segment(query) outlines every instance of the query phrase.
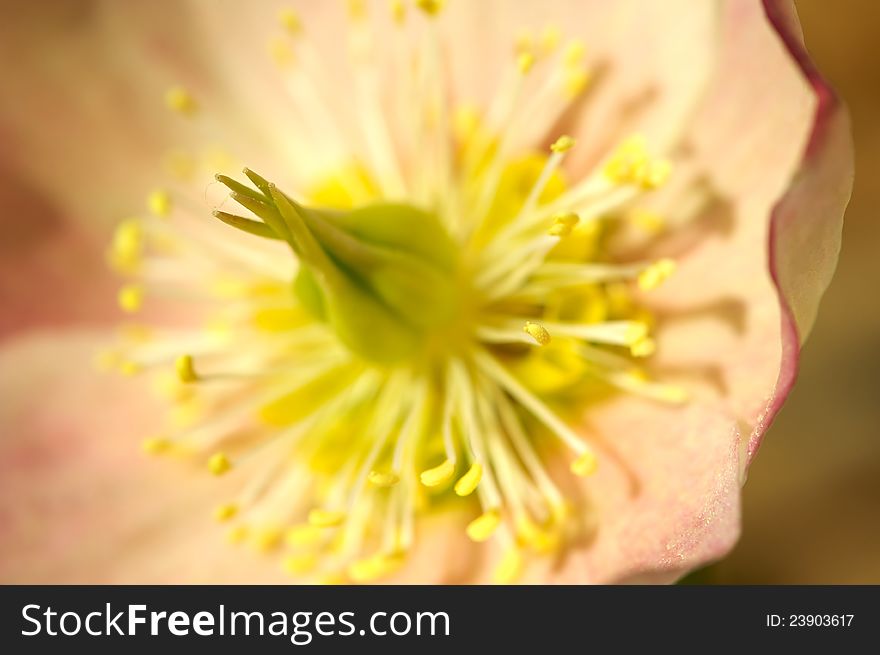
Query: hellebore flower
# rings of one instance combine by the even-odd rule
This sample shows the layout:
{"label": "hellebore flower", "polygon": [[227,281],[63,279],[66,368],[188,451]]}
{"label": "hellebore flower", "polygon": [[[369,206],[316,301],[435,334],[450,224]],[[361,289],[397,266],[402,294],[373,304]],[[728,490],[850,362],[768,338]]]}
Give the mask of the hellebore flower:
{"label": "hellebore flower", "polygon": [[[3,37],[5,54],[17,53],[2,112],[8,186],[4,233],[16,249],[4,253],[4,341],[0,357],[2,579],[9,581],[224,582],[304,581],[525,582],[667,581],[728,551],[738,535],[740,487],[764,433],[793,383],[799,354],[835,265],[852,175],[846,113],[806,57],[795,14],[786,2],[479,2],[420,0],[385,3],[300,3],[294,10],[265,3],[72,3],[64,8],[20,10]],[[133,216],[117,224],[105,258],[120,278],[121,320],[102,306],[110,278],[97,270],[94,243],[110,214]]]}

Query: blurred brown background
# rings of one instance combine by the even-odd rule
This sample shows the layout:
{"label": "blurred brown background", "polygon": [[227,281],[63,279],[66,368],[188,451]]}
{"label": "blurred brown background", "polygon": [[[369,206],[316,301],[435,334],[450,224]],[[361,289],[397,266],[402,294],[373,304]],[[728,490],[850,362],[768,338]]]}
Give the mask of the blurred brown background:
{"label": "blurred brown background", "polygon": [[798,0],[797,5],[809,50],[818,66],[850,106],[856,150],[856,184],[844,227],[843,248],[837,274],[824,300],[818,320],[802,357],[800,380],[769,433],[752,468],[744,494],[743,537],[730,557],[692,577],[692,581],[727,584],[880,583],[880,288],[880,106],[880,56],[877,42],[880,31],[880,3],[873,0]]}

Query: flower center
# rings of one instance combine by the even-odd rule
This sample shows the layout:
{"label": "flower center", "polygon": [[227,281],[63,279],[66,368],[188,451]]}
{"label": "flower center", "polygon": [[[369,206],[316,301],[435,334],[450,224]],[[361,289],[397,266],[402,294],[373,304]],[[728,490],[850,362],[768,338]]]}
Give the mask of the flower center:
{"label": "flower center", "polygon": [[[579,505],[561,491],[562,477],[587,477],[597,468],[597,453],[576,427],[583,408],[617,390],[671,402],[686,400],[682,389],[650,381],[637,363],[657,347],[649,333],[653,320],[635,298],[663,282],[675,269],[671,259],[615,263],[612,242],[621,225],[646,223],[634,204],[669,177],[669,161],[653,155],[639,136],[622,139],[579,179],[570,182],[563,163],[576,144],[570,136],[547,135],[565,108],[584,94],[590,76],[582,45],[575,40],[563,49],[555,27],[518,44],[508,77],[487,110],[448,105],[438,28],[442,2],[419,2],[428,32],[414,59],[412,135],[393,135],[379,104],[370,48],[374,46],[361,3],[351,3],[353,57],[366,149],[356,165],[340,165],[297,195],[244,168],[248,185],[222,173],[215,176],[243,211],[214,210],[214,216],[235,229],[209,222],[183,192],[155,192],[150,198],[151,218],[126,220],[118,229],[109,255],[112,266],[133,279],[118,294],[121,308],[134,313],[153,298],[199,302],[203,324],[178,328],[128,328],[120,346],[102,360],[128,374],[152,373],[172,402],[168,433],[145,441],[147,452],[203,456],[210,472],[235,479],[234,498],[216,508],[217,520],[234,523],[229,537],[271,552],[286,543],[285,570],[322,579],[372,580],[392,572],[415,545],[416,519],[453,499],[471,515],[465,531],[471,540],[495,545],[498,580],[513,581],[530,559],[558,551],[577,536]],[[298,51],[304,60],[319,61],[297,15],[284,11],[280,20],[293,39],[272,44],[272,55],[287,74]],[[300,71],[293,78],[302,110],[314,121],[327,120],[326,107],[315,108],[314,78]],[[199,103],[179,87],[168,94],[168,106],[185,117],[199,116]],[[406,21],[404,4],[394,3],[392,19]],[[189,173],[174,165],[178,182]]]}

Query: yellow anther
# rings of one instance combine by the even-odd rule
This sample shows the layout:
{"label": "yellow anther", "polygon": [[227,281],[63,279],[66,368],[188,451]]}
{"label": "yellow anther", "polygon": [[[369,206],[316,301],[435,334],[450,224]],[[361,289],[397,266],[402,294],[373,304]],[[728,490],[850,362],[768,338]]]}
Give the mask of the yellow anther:
{"label": "yellow anther", "polygon": [[340,585],[347,584],[348,580],[343,572],[331,572],[321,575],[315,582],[315,584],[322,585]]}
{"label": "yellow anther", "polygon": [[189,92],[184,88],[180,86],[176,86],[167,90],[165,96],[166,106],[171,110],[186,116],[191,116],[195,114],[198,108],[195,100]]}
{"label": "yellow anther", "polygon": [[646,292],[655,289],[673,274],[676,269],[676,262],[668,258],[663,258],[651,264],[640,273],[637,280],[639,288]]}
{"label": "yellow anther", "polygon": [[456,139],[459,144],[467,144],[474,136],[479,128],[480,122],[480,115],[478,109],[471,105],[463,105],[455,109],[452,121],[453,125],[453,129]]}
{"label": "yellow anther", "polygon": [[590,83],[592,78],[590,74],[587,70],[572,67],[567,70],[564,75],[563,85],[566,97],[573,100],[582,94],[586,90]]}
{"label": "yellow anther", "polygon": [[384,488],[390,487],[396,485],[399,481],[399,476],[392,471],[384,472],[374,470],[369,473],[368,478],[370,483],[377,487]]}
{"label": "yellow anther", "polygon": [[523,572],[524,564],[523,556],[517,548],[512,547],[503,554],[494,571],[493,577],[495,582],[499,584],[510,584],[517,581]]}
{"label": "yellow anther", "polygon": [[644,139],[639,135],[633,135],[620,144],[608,160],[604,168],[604,173],[611,181],[619,184],[640,183],[646,173],[649,162]]}
{"label": "yellow anther", "polygon": [[549,230],[549,234],[552,236],[564,237],[570,235],[579,221],[579,216],[575,213],[568,212],[557,214],[553,217],[553,224]]}
{"label": "yellow anther", "polygon": [[240,544],[246,539],[249,533],[249,528],[245,525],[237,525],[230,528],[226,534],[226,537],[229,542],[233,544]]}
{"label": "yellow anther", "polygon": [[107,259],[110,266],[120,273],[127,274],[135,274],[141,261],[144,244],[144,238],[142,226],[138,219],[128,219],[123,221],[116,227]]}
{"label": "yellow anther", "polygon": [[119,307],[124,311],[128,313],[135,313],[141,309],[143,302],[143,290],[141,286],[136,284],[124,285],[119,291],[117,298]]}
{"label": "yellow anther", "polygon": [[315,545],[322,539],[322,531],[319,527],[307,523],[294,526],[287,530],[285,536],[285,540],[288,545],[292,547],[299,547]]}
{"label": "yellow anther", "polygon": [[560,28],[556,25],[551,25],[546,26],[542,31],[540,37],[542,49],[546,52],[551,52],[557,48],[562,38],[562,34]]}
{"label": "yellow anther", "polygon": [[646,189],[655,189],[665,184],[672,172],[672,165],[670,161],[666,159],[657,159],[649,162],[643,171],[639,181],[642,187]]}
{"label": "yellow anther", "polygon": [[164,154],[163,161],[163,166],[168,173],[177,179],[183,181],[188,181],[192,179],[196,171],[197,165],[195,160],[191,154],[180,150],[172,150]]}
{"label": "yellow anther", "polygon": [[645,232],[652,235],[660,233],[666,227],[666,222],[664,218],[658,214],[652,211],[641,209],[634,209],[628,216],[629,220],[637,227]]}
{"label": "yellow anther", "polygon": [[268,49],[268,53],[278,67],[285,70],[291,68],[295,62],[295,56],[293,51],[288,42],[280,38],[270,39],[267,45]]}
{"label": "yellow anther", "polygon": [[551,151],[555,153],[561,153],[566,152],[574,146],[576,142],[573,138],[567,135],[562,135],[551,146]]}
{"label": "yellow anther", "polygon": [[576,458],[570,465],[570,470],[576,475],[580,477],[586,477],[591,475],[596,471],[598,463],[595,454],[591,451],[587,451]]}
{"label": "yellow anther", "polygon": [[646,338],[648,334],[648,325],[642,322],[635,321],[626,327],[623,337],[626,344],[631,345],[636,343]]}
{"label": "yellow anther", "polygon": [[153,437],[143,440],[141,445],[143,452],[152,455],[158,455],[167,452],[171,446],[171,442],[167,438],[161,437]]}
{"label": "yellow anther", "polygon": [[302,32],[303,28],[302,22],[298,13],[293,8],[282,8],[278,14],[279,23],[284,30],[293,36],[297,36]]}
{"label": "yellow anther", "polygon": [[318,556],[313,553],[301,553],[294,555],[289,555],[281,562],[285,572],[291,575],[300,575],[314,571],[318,564]]}
{"label": "yellow anther", "polygon": [[320,528],[326,528],[335,527],[341,525],[346,517],[344,512],[317,508],[311,510],[308,515],[308,523],[313,526]]}
{"label": "yellow anther", "polygon": [[133,323],[121,326],[119,330],[120,336],[123,340],[139,344],[146,343],[152,340],[155,335],[154,331],[150,326],[142,324]]}
{"label": "yellow anther", "polygon": [[576,39],[569,42],[566,46],[563,56],[563,61],[566,66],[573,67],[581,64],[586,52],[586,45],[581,41]]}
{"label": "yellow anther", "polygon": [[166,217],[171,213],[173,206],[171,196],[166,190],[159,189],[152,192],[148,197],[148,207],[151,213],[159,217]]}
{"label": "yellow anther", "polygon": [[403,560],[397,555],[377,554],[352,563],[348,568],[348,574],[352,581],[357,582],[368,582],[382,578],[392,573],[399,567]]}
{"label": "yellow anther", "polygon": [[194,367],[194,362],[192,356],[185,354],[178,357],[175,361],[175,369],[179,380],[184,383],[192,383],[197,381],[200,379]]}
{"label": "yellow anther", "polygon": [[367,16],[367,6],[365,0],[348,0],[347,2],[348,16],[351,21],[359,21],[364,20]]}
{"label": "yellow anther", "polygon": [[231,502],[217,506],[214,510],[213,515],[215,520],[219,522],[225,522],[230,520],[238,514],[239,510],[239,506]]}
{"label": "yellow anther", "polygon": [[120,355],[118,351],[111,349],[107,349],[99,352],[95,357],[93,362],[95,369],[101,372],[107,372],[112,371],[120,365]]}
{"label": "yellow anther", "polygon": [[531,70],[535,62],[535,56],[530,52],[522,52],[517,57],[516,62],[517,68],[521,74],[525,75]]}
{"label": "yellow anther", "polygon": [[403,0],[391,0],[390,5],[390,11],[393,19],[396,24],[401,25],[404,23],[406,16],[406,6]]}
{"label": "yellow anther", "polygon": [[127,377],[132,377],[139,374],[143,371],[143,367],[140,363],[129,360],[119,362],[119,370],[121,374]]}
{"label": "yellow anther", "polygon": [[686,402],[690,397],[690,395],[684,388],[673,385],[659,385],[656,389],[659,398],[664,401],[675,404]]}
{"label": "yellow anther", "polygon": [[501,524],[501,515],[498,509],[490,509],[485,512],[469,523],[466,529],[467,534],[474,542],[483,542],[488,540],[494,533]]}
{"label": "yellow anther", "polygon": [[312,553],[304,553],[286,556],[283,561],[283,568],[286,573],[296,576],[308,573],[316,568],[318,564],[318,558],[316,554]]}
{"label": "yellow anther", "polygon": [[481,463],[474,461],[468,471],[456,482],[454,487],[455,493],[459,496],[464,497],[469,495],[475,491],[482,478],[483,469]]}
{"label": "yellow anther", "polygon": [[532,32],[527,30],[524,30],[515,36],[514,41],[514,51],[516,54],[520,54],[534,51],[535,45],[535,38]]}
{"label": "yellow anther", "polygon": [[551,342],[551,337],[548,331],[541,325],[535,322],[527,321],[523,327],[523,331],[534,339],[538,345],[545,346]]}
{"label": "yellow anther", "polygon": [[436,16],[443,8],[445,4],[445,0],[416,0],[416,6],[426,14],[430,16]]}
{"label": "yellow anther", "polygon": [[656,342],[651,337],[646,337],[630,345],[630,352],[632,356],[640,358],[644,357],[648,357],[656,351]]}
{"label": "yellow anther", "polygon": [[278,547],[282,539],[283,531],[276,527],[267,527],[260,530],[255,536],[255,545],[257,549],[262,552],[269,552]]}
{"label": "yellow anther", "polygon": [[451,479],[455,470],[455,465],[451,460],[446,460],[438,466],[424,471],[420,474],[420,480],[423,485],[427,487],[435,487],[445,483]]}
{"label": "yellow anther", "polygon": [[516,532],[520,542],[524,545],[541,554],[548,554],[557,550],[560,544],[560,540],[559,533],[553,529],[549,529],[537,524],[527,514],[521,514],[515,519]]}
{"label": "yellow anther", "polygon": [[222,475],[229,471],[232,467],[231,461],[228,458],[223,452],[218,452],[211,456],[208,461],[208,468],[211,473],[217,476]]}

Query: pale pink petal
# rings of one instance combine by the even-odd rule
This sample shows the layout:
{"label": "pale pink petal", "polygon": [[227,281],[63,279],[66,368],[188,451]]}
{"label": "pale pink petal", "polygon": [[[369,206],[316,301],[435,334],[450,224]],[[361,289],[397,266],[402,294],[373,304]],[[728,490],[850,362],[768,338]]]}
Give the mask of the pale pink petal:
{"label": "pale pink petal", "polygon": [[117,320],[118,313],[113,302],[113,291],[103,256],[105,244],[80,226],[66,219],[67,213],[10,171],[0,170],[0,231],[4,235],[0,245],[0,340],[16,332],[41,326],[56,326],[73,322],[96,324]]}
{"label": "pale pink petal", "polygon": [[[732,1],[725,6],[721,72],[693,125],[690,145],[705,165],[728,213],[726,230],[708,230],[699,246],[682,256],[680,272],[654,296],[666,319],[658,350],[657,373],[695,389],[695,401],[678,411],[622,398],[587,415],[588,427],[609,459],[623,464],[607,466],[586,488],[599,513],[597,538],[551,579],[566,581],[666,580],[727,553],[739,533],[739,489],[754,451],[790,387],[797,345],[766,262],[787,262],[784,274],[795,280],[809,253],[829,253],[817,260],[817,282],[803,287],[805,312],[815,308],[836,256],[841,220],[850,177],[851,154],[844,119],[840,117],[823,150],[816,150],[813,134],[825,124],[822,99],[829,91],[804,73],[758,5]],[[802,248],[796,237],[780,238],[779,224],[797,225],[806,220],[810,250],[788,253],[786,247]],[[687,371],[712,373],[721,373],[712,383],[695,384]],[[815,211],[802,212],[804,194],[810,197]],[[790,292],[781,284],[784,300]]]}
{"label": "pale pink petal", "polygon": [[[0,352],[0,435],[0,580],[4,583],[277,583],[296,582],[281,571],[280,553],[260,554],[247,547],[225,544],[224,529],[211,519],[211,509],[228,498],[229,484],[191,463],[148,459],[140,453],[138,436],[149,436],[161,427],[162,407],[152,400],[148,384],[94,371],[90,361],[109,338],[105,332],[70,331],[36,333],[8,342]],[[417,548],[393,582],[450,583],[468,580],[479,558],[466,551],[443,567],[435,564],[463,544],[461,516],[437,515],[420,524]]]}

